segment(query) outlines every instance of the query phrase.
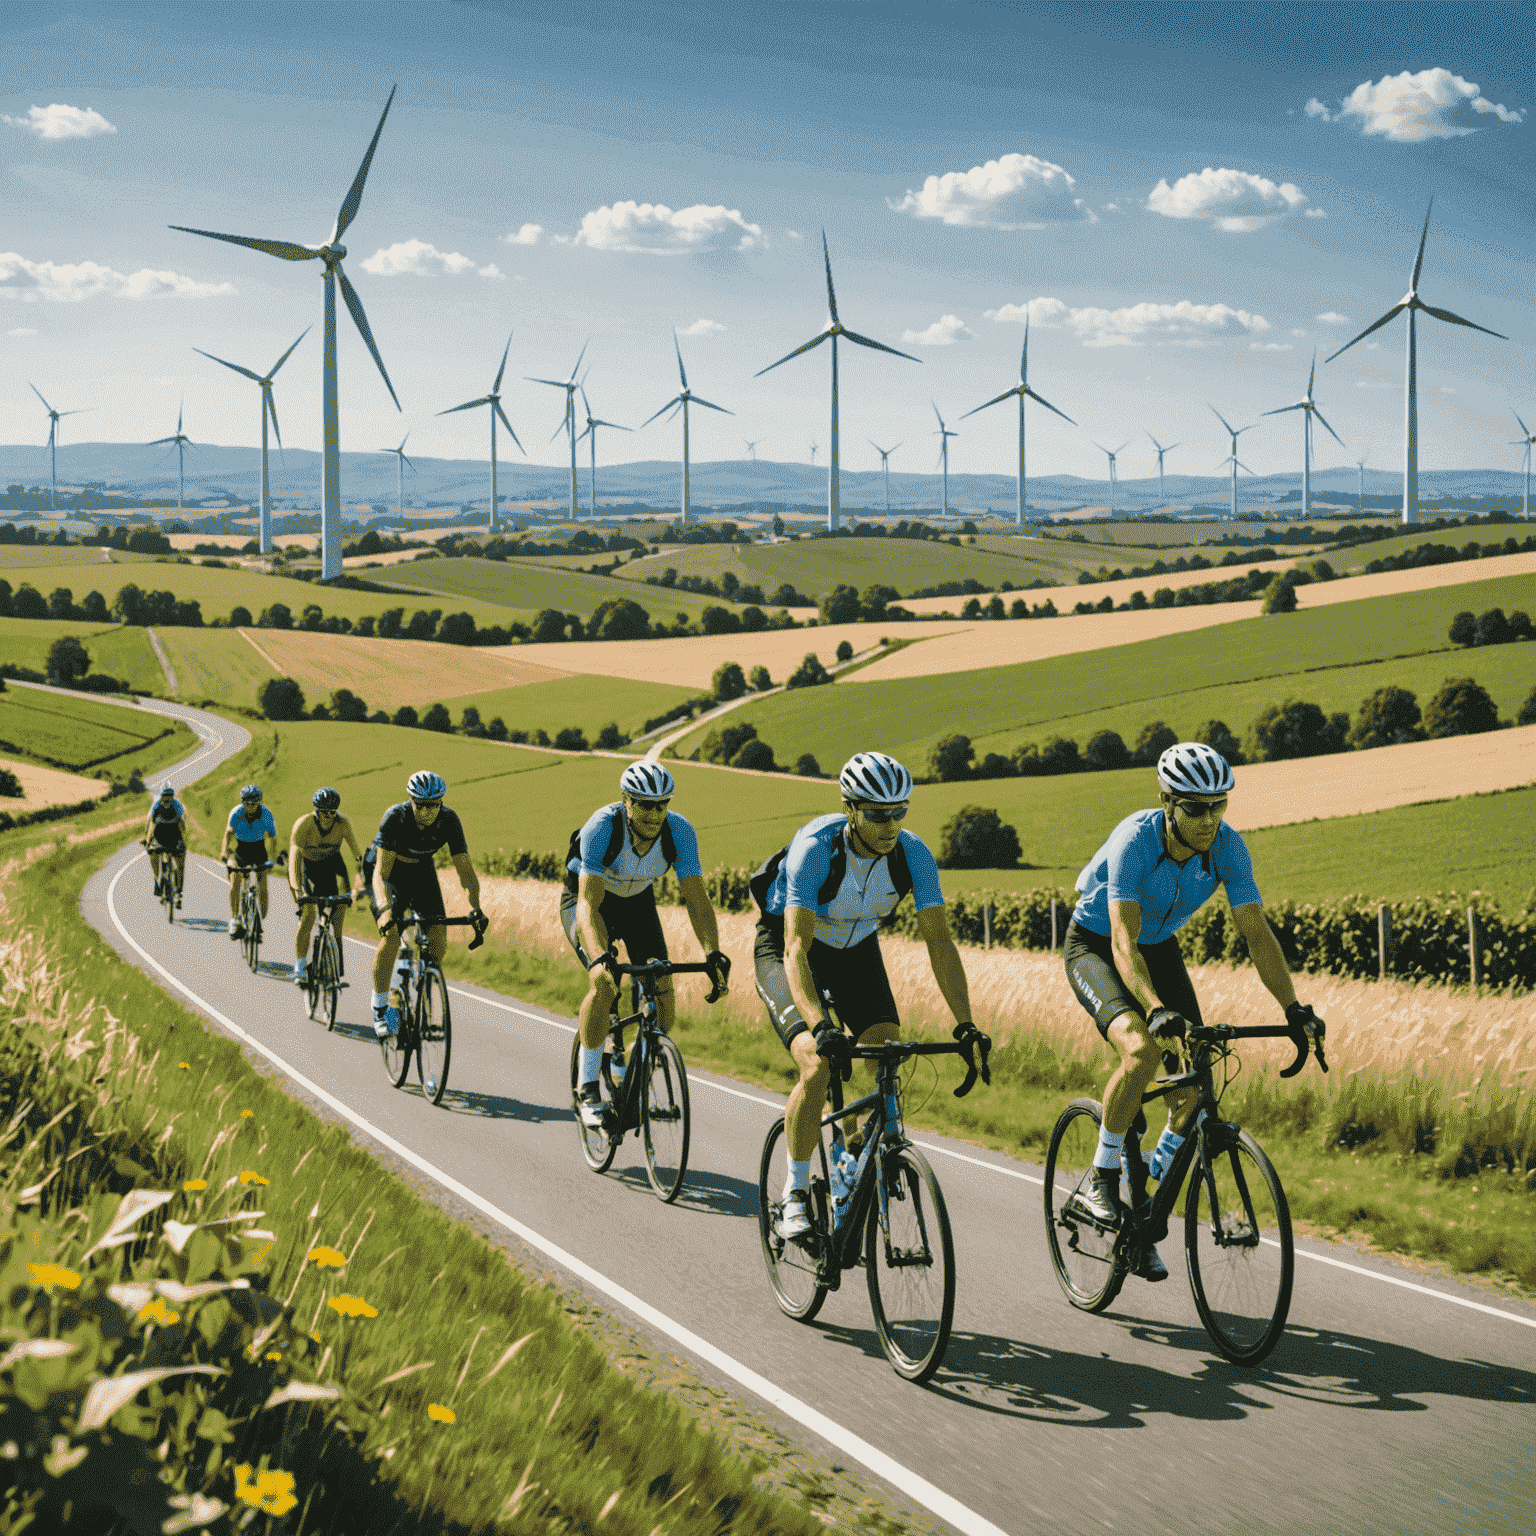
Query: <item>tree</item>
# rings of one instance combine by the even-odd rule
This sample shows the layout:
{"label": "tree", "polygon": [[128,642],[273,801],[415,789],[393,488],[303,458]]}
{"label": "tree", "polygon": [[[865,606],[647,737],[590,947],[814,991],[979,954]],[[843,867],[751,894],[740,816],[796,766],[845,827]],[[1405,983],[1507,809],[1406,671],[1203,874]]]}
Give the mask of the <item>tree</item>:
{"label": "tree", "polygon": [[720,589],[723,596],[729,600],[736,600],[736,596],[741,584],[738,576],[733,571],[727,570],[721,574],[720,583]]}
{"label": "tree", "polygon": [[494,717],[486,729],[486,734],[491,741],[504,742],[508,740],[509,733],[504,721],[501,717]]}
{"label": "tree", "polygon": [[1494,608],[1477,617],[1474,646],[1498,645],[1508,643],[1512,638],[1508,623],[1501,608]]}
{"label": "tree", "polygon": [[615,751],[627,744],[629,738],[621,733],[615,721],[603,726],[598,735],[595,744],[596,749],[600,751]]}
{"label": "tree", "polygon": [[452,732],[451,715],[442,703],[434,703],[421,718],[420,723],[421,727],[428,730],[444,733]]}
{"label": "tree", "polygon": [[413,614],[405,632],[405,637],[412,640],[427,641],[434,637],[442,610],[418,610]]}
{"label": "tree", "polygon": [[83,676],[89,671],[90,659],[88,652],[77,638],[72,636],[63,636],[55,640],[49,651],[46,662],[46,671],[51,683],[66,687],[72,686],[76,679]]}
{"label": "tree", "polygon": [[862,617],[862,606],[857,589],[850,584],[840,583],[822,599],[820,606],[820,619],[825,626],[855,622]]}
{"label": "tree", "polygon": [[1455,615],[1451,624],[1448,637],[1453,644],[1465,648],[1472,647],[1476,642],[1477,622],[1472,612],[1463,610]]}
{"label": "tree", "polygon": [[759,664],[753,668],[748,677],[748,683],[753,691],[761,692],[769,690],[774,686],[767,667]]}
{"label": "tree", "polygon": [[641,639],[647,637],[650,631],[650,619],[647,611],[631,598],[606,599],[595,611],[587,628],[591,638],[607,641]]}
{"label": "tree", "polygon": [[1001,596],[994,595],[986,607],[986,617],[990,620],[1001,620],[1006,617],[1006,613],[1004,601]]}
{"label": "tree", "polygon": [[1203,724],[1197,731],[1193,739],[1211,747],[1221,755],[1231,767],[1242,766],[1244,759],[1239,740],[1223,721],[1214,719]]}
{"label": "tree", "polygon": [[404,623],[404,611],[402,606],[384,610],[378,617],[377,631],[378,637],[392,639],[400,637]]}
{"label": "tree", "polygon": [[109,610],[101,593],[94,590],[86,594],[81,604],[81,615],[85,621],[93,623],[107,623],[110,618]]}
{"label": "tree", "polygon": [[76,617],[78,612],[75,608],[71,589],[60,587],[50,593],[48,601],[49,618],[66,621]]}
{"label": "tree", "polygon": [[[818,761],[812,753],[802,753],[795,762],[794,772],[797,776],[808,777],[821,777],[821,772]],[[1536,712],[1536,692],[1533,692],[1532,701],[1528,707]]]}
{"label": "tree", "polygon": [[420,723],[417,711],[411,705],[403,705],[395,713],[391,719],[392,725],[409,728],[418,728]]}
{"label": "tree", "polygon": [[1275,575],[1263,594],[1261,609],[1262,614],[1284,614],[1296,612],[1298,606],[1296,596],[1297,574],[1294,570]]}
{"label": "tree", "polygon": [[722,664],[713,674],[712,683],[713,696],[723,702],[738,699],[744,696],[747,691],[747,680],[740,665],[734,661]]}
{"label": "tree", "polygon": [[900,597],[899,591],[890,585],[876,582],[866,587],[860,599],[862,616],[866,621],[877,622],[884,618],[888,605]]}
{"label": "tree", "polygon": [[479,710],[474,706],[465,706],[462,711],[459,729],[460,733],[475,738],[483,738],[486,734],[486,730],[482,722]]}
{"label": "tree", "polygon": [[365,701],[347,688],[339,688],[331,694],[329,710],[331,718],[339,721],[361,723],[367,721],[368,713]]}
{"label": "tree", "polygon": [[301,630],[312,632],[320,630],[324,619],[323,609],[318,604],[309,604],[302,609],[298,626]]}
{"label": "tree", "polygon": [[[1342,735],[1317,704],[1305,701],[1289,700],[1281,704],[1269,706],[1256,720],[1253,728],[1256,750],[1254,755],[1258,761],[1285,761],[1330,754],[1345,749]],[[1347,731],[1347,717],[1342,717]]]}
{"label": "tree", "polygon": [[[143,614],[144,594],[137,584],[129,582],[119,589],[112,604],[112,614],[117,621],[126,625],[140,626],[144,623]],[[22,596],[31,589],[24,583],[13,600],[14,612],[17,617],[44,616],[25,613],[22,608]]]}
{"label": "tree", "polygon": [[258,693],[258,705],[263,715],[270,720],[288,721],[302,719],[305,713],[305,699],[300,685],[293,678],[279,677],[267,680]]}
{"label": "tree", "polygon": [[24,798],[24,790],[14,771],[8,768],[0,767],[0,797],[13,798]]}
{"label": "tree", "polygon": [[1021,620],[1029,617],[1028,603],[1022,598],[1015,598],[1010,606],[1009,611],[1009,618],[1013,620]]}
{"label": "tree", "polygon": [[806,653],[800,665],[786,682],[786,688],[793,689],[816,686],[830,682],[831,678],[815,653]]}
{"label": "tree", "polygon": [[1517,715],[1515,723],[1520,726],[1536,724],[1536,688],[1533,688]]}
{"label": "tree", "polygon": [[783,537],[785,525],[782,518],[779,514],[775,513],[772,520],[772,529],[775,537]]}
{"label": "tree", "polygon": [[761,631],[768,626],[768,617],[763,608],[755,604],[750,604],[743,608],[740,614],[741,627],[743,632],[754,633]]}
{"label": "tree", "polygon": [[993,752],[988,752],[984,758],[975,766],[974,777],[978,779],[995,779],[1015,776],[1016,771],[1012,758]]}
{"label": "tree", "polygon": [[582,752],[589,751],[590,747],[581,728],[572,727],[563,729],[556,734],[553,744],[559,750]]}
{"label": "tree", "polygon": [[[1512,641],[1528,641],[1534,636],[1529,615],[1521,610],[1512,610],[1508,619],[1509,634]],[[89,604],[89,596],[85,604]],[[92,617],[87,612],[86,617]]]}
{"label": "tree", "polygon": [[475,643],[476,625],[473,616],[467,612],[460,612],[444,617],[439,625],[436,637],[442,643],[467,646]]}
{"label": "tree", "polygon": [[1095,771],[1109,771],[1121,769],[1130,765],[1130,754],[1121,736],[1112,730],[1103,730],[1091,737],[1086,748],[1084,759],[1088,768]]}
{"label": "tree", "polygon": [[1075,740],[1057,736],[1047,741],[1039,752],[1039,773],[1047,775],[1063,774],[1080,771],[1082,764]]}
{"label": "tree", "polygon": [[1423,740],[1425,734],[1421,726],[1421,712],[1414,694],[1408,690],[1393,685],[1377,690],[1362,702],[1356,721],[1348,737],[1348,745],[1354,750],[1366,750],[1383,746]]}
{"label": "tree", "polygon": [[[274,603],[262,611],[256,622],[256,627],[266,629],[291,630],[293,626],[291,610],[283,603]],[[123,593],[119,592],[119,600],[123,598]]]}
{"label": "tree", "polygon": [[1163,752],[1179,740],[1178,735],[1164,721],[1156,721],[1144,727],[1139,735],[1131,755],[1132,765],[1144,767],[1154,766]]}
{"label": "tree", "polygon": [[1424,724],[1427,737],[1439,738],[1487,732],[1498,728],[1497,709],[1490,695],[1471,678],[1447,680],[1425,709]]}
{"label": "tree", "polygon": [[851,660],[854,654],[852,644],[845,638],[837,646],[835,655],[838,663],[845,663]]}
{"label": "tree", "polygon": [[759,771],[777,771],[777,767],[771,747],[765,742],[755,738],[744,744],[738,752],[730,761],[730,766]]}
{"label": "tree", "polygon": [[706,635],[738,633],[742,630],[741,618],[735,611],[716,605],[705,606],[701,614],[701,627]]}
{"label": "tree", "polygon": [[1003,823],[995,809],[972,806],[960,807],[942,829],[938,865],[943,868],[970,869],[1013,869],[1018,867],[1022,851],[1016,830],[1010,825]]}
{"label": "tree", "polygon": [[756,727],[747,721],[714,728],[709,731],[699,749],[700,759],[706,762],[728,764],[748,741],[756,739],[757,734]]}
{"label": "tree", "polygon": [[953,782],[970,778],[974,751],[970,738],[964,734],[954,733],[946,736],[939,741],[930,754],[929,763],[929,776],[943,782]]}
{"label": "tree", "polygon": [[547,608],[539,612],[535,619],[530,637],[531,643],[556,643],[565,641],[565,615],[557,610]]}

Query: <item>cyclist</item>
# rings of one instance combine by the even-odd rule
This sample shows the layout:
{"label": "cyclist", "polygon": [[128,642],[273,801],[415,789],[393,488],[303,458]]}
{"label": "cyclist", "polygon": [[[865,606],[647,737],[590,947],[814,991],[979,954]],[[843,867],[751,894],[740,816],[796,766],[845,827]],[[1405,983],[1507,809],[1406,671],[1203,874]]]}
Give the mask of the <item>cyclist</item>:
{"label": "cyclist", "polygon": [[[676,787],[671,773],[659,763],[643,760],[630,764],[620,777],[621,800],[602,807],[572,836],[560,906],[561,925],[591,981],[580,1008],[581,1050],[578,1100],[583,1124],[599,1128],[603,1122],[599,1075],[611,1007],[618,995],[618,982],[611,970],[615,947],[622,940],[631,965],[669,958],[652,883],[673,868],[692,928],[723,989],[728,982],[730,961],[720,950],[716,915],[704,883],[695,829],[684,817],[668,808]],[[675,1000],[670,976],[656,979],[660,1028],[669,1032],[675,1016]]]}
{"label": "cyclist", "polygon": [[[444,915],[444,905],[433,857],[446,846],[460,883],[471,903],[471,916],[481,923],[479,881],[468,853],[460,817],[442,803],[448,786],[437,773],[421,769],[407,779],[407,800],[389,808],[381,818],[377,839],[379,852],[374,871],[374,903],[380,937],[373,963],[373,1028],[380,1040],[396,1035],[400,1022],[397,1008],[391,1006],[387,989],[391,970],[400,947],[399,921],[407,906],[423,919]],[[440,962],[446,950],[447,929],[439,924],[428,927],[427,938],[432,956]]]}
{"label": "cyclist", "polygon": [[[277,854],[276,827],[272,812],[262,802],[262,792],[258,785],[248,784],[240,791],[240,804],[232,809],[221,842],[221,858],[229,865],[232,850],[235,856],[229,874],[230,918],[227,932],[235,940],[244,935],[238,917],[240,888],[243,868],[276,861]],[[268,891],[266,870],[258,872],[259,909],[262,919],[266,919],[268,908]]]}
{"label": "cyclist", "polygon": [[[1164,751],[1157,762],[1160,808],[1139,811],[1122,820],[1076,880],[1080,897],[1067,930],[1064,953],[1067,976],[1076,996],[1120,1060],[1106,1087],[1093,1177],[1078,1199],[1100,1222],[1120,1220],[1119,1182],[1125,1136],[1141,1110],[1142,1095],[1165,1064],[1164,1050],[1202,1017],[1175,934],[1224,885],[1235,926],[1246,942],[1261,980],[1295,1026],[1314,1020],[1312,1009],[1298,1003],[1284,954],[1264,915],[1248,849],[1239,833],[1222,820],[1235,777],[1222,754],[1202,743],[1181,742]],[[1192,1092],[1169,1096],[1169,1122],[1146,1165],[1155,1177],[1165,1171],[1178,1147],[1197,1096]],[[1153,1247],[1136,1272],[1152,1282],[1167,1278],[1167,1269]]]}
{"label": "cyclist", "polygon": [[185,831],[185,808],[176,796],[172,784],[167,781],[162,784],[158,796],[152,804],[147,816],[145,844],[149,852],[155,880],[155,892],[158,898],[161,889],[160,882],[165,876],[168,858],[174,860],[175,886],[175,907],[181,908],[186,854]]}
{"label": "cyclist", "polygon": [[[318,908],[301,902],[302,896],[335,896],[347,893],[350,881],[340,847],[344,840],[361,870],[362,860],[350,820],[340,813],[340,794],[332,787],[318,789],[312,798],[313,811],[298,818],[291,829],[287,876],[299,913],[293,981],[302,987],[306,981],[308,945]],[[345,907],[331,908],[331,920],[336,939],[338,958],[343,956],[342,943]]]}
{"label": "cyclist", "polygon": [[[918,926],[938,987],[956,1022],[956,1039],[974,1038],[966,975],[946,920],[936,861],[924,841],[899,825],[907,815],[913,780],[903,765],[883,752],[861,752],[848,759],[839,776],[843,810],[814,818],[753,874],[751,887],[761,909],[755,944],[756,984],[774,1026],[800,1072],[785,1113],[789,1165],[780,1230],[785,1238],[799,1238],[811,1229],[808,1202],[810,1173],[831,1067],[848,1077],[852,1042],[876,1043],[898,1037],[899,1016],[876,937],[878,926],[909,890],[914,898]],[[842,1024],[832,1025],[821,999],[827,992]]]}

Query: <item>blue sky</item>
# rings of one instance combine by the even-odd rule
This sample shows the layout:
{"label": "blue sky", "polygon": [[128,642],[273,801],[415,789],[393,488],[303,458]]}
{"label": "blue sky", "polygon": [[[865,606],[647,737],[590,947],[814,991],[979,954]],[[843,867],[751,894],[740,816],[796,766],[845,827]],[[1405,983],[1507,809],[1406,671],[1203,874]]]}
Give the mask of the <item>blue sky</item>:
{"label": "blue sky", "polygon": [[[565,375],[585,340],[595,412],[635,427],[677,390],[670,329],[679,328],[694,390],[737,414],[693,414],[696,459],[739,457],[749,436],[766,458],[804,460],[827,441],[827,349],[752,378],[826,322],[818,239],[826,227],[845,324],[922,359],[922,365],[842,348],[844,466],[877,467],[865,438],[904,443],[891,467],[929,472],[937,454],[930,398],[954,419],[1015,381],[1025,307],[1031,312],[1031,384],[1081,426],[1030,409],[1030,472],[1104,476],[1103,444],[1140,440],[1119,461],[1123,479],[1156,468],[1144,431],[1183,443],[1168,468],[1208,474],[1228,450],[1207,400],[1238,426],[1300,397],[1314,344],[1325,357],[1404,294],[1428,197],[1436,198],[1421,289],[1426,301],[1509,335],[1508,342],[1424,319],[1419,344],[1422,467],[1518,467],[1510,409],[1536,409],[1536,194],[1530,4],[1001,6],[595,4],[549,11],[499,3],[232,7],[60,5],[1,17],[0,180],[9,217],[0,244],[0,441],[43,441],[47,428],[28,378],[59,408],[93,408],[63,424],[64,439],[143,441],[170,433],[183,394],[193,439],[252,444],[259,434],[256,387],[195,355],[193,346],[263,370],[321,313],[318,269],[169,231],[171,222],[318,244],[326,236],[392,83],[399,82],[346,261],[405,409],[398,415],[348,319],[340,318],[343,449],[397,443],[434,456],[486,456],[484,415],[432,416],[488,389],[509,330],[514,333],[503,403],[533,461],[559,463],[560,396],[521,377]],[[1317,399],[1349,450],[1325,438],[1320,463],[1401,464],[1403,319],[1319,371]],[[320,446],[318,327],[278,377],[277,408],[290,446]],[[1011,472],[1016,416],[1006,404],[960,424],[951,469]],[[1242,460],[1260,473],[1300,467],[1294,414],[1244,435]],[[677,426],[599,443],[615,459],[676,457]]]}

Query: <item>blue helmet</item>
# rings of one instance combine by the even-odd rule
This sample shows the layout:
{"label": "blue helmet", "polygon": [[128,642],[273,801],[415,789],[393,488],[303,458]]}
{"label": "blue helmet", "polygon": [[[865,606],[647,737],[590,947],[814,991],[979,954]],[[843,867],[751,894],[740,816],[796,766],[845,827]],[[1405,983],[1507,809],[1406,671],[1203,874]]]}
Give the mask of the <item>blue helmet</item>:
{"label": "blue helmet", "polygon": [[255,784],[248,784],[240,790],[240,798],[242,802],[251,801],[261,802],[262,798],[262,792],[259,786]]}
{"label": "blue helmet", "polygon": [[422,801],[440,800],[445,796],[447,787],[445,780],[435,772],[421,770],[412,774],[408,780],[407,787],[408,796],[413,800]]}

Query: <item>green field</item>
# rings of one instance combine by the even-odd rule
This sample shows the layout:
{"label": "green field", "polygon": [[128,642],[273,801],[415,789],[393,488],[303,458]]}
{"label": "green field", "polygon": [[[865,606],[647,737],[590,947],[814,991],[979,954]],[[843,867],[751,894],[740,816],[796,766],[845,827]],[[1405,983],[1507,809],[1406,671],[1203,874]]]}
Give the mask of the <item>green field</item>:
{"label": "green field", "polygon": [[0,619],[0,659],[36,672],[45,672],[48,652],[56,639],[72,635],[81,641],[91,658],[91,670],[127,680],[134,689],[159,694],[165,691],[165,678],[143,629],[120,626],[96,626],[72,621]]}
{"label": "green field", "polygon": [[625,735],[639,735],[646,720],[660,715],[681,702],[699,695],[696,689],[596,675],[575,675],[495,690],[454,696],[434,695],[427,703],[441,699],[458,724],[465,706],[477,707],[484,722],[500,717],[510,730],[535,731],[543,728],[551,737],[567,726],[581,727],[591,742],[606,724],[615,723]]}
{"label": "green field", "polygon": [[[177,696],[193,702],[210,699],[244,708],[255,707],[259,689],[276,674],[240,632],[226,629],[159,627],[155,633],[165,651],[177,679]],[[332,637],[341,644],[347,637]]]}
{"label": "green field", "polygon": [[99,772],[113,778],[127,779],[133,772],[146,773],[193,750],[196,738],[186,726],[141,710],[103,703],[84,695],[64,696],[11,685],[0,697],[0,753],[13,760],[21,759],[80,773]]}
{"label": "green field", "polygon": [[[1399,556],[1426,544],[1444,545],[1459,551],[1473,541],[1481,546],[1498,543],[1511,536],[1522,542],[1530,533],[1529,525],[1513,524],[1436,530],[1420,529],[1386,539],[1357,545],[1326,556],[1333,568],[1341,573],[1360,571],[1373,560]],[[1526,606],[1536,600],[1536,592],[1527,591]]]}
{"label": "green field", "polygon": [[[0,545],[0,577],[10,580],[14,588],[22,579],[37,585],[33,570],[39,567],[74,567],[75,582],[70,584],[77,600],[96,583],[81,587],[76,584],[85,580],[85,575],[77,567],[100,567],[105,571],[109,564],[100,547],[36,545]],[[153,562],[154,556],[112,550],[110,565]],[[0,522],[4,521],[4,514],[0,514]]]}

